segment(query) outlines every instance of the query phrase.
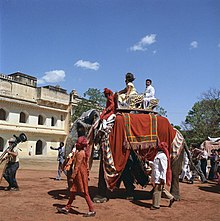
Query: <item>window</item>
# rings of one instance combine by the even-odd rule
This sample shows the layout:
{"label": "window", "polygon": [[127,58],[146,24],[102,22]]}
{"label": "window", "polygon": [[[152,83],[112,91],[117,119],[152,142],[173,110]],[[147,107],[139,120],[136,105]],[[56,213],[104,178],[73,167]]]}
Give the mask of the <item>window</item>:
{"label": "window", "polygon": [[65,116],[61,115],[61,121],[64,121],[64,117]]}
{"label": "window", "polygon": [[55,118],[53,117],[51,117],[51,126],[55,126]]}
{"label": "window", "polygon": [[0,138],[0,152],[3,152],[4,148],[4,140],[1,136]]}
{"label": "window", "polygon": [[0,120],[6,120],[6,111],[5,110],[1,108],[0,111]]}
{"label": "window", "polygon": [[44,117],[41,115],[39,115],[38,118],[38,125],[44,125]]}
{"label": "window", "polygon": [[35,154],[38,155],[42,155],[43,149],[43,142],[40,140],[38,140],[36,144],[36,150]]}
{"label": "window", "polygon": [[20,116],[19,122],[22,123],[26,123],[26,119],[27,119],[26,115],[23,111],[22,113],[21,111]]}

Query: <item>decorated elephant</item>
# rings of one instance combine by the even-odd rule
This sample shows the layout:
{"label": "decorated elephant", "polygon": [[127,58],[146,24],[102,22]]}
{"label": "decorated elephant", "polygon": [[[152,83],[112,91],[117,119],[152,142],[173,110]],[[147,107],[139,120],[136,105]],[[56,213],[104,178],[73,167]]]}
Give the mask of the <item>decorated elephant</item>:
{"label": "decorated elephant", "polygon": [[[179,131],[172,127],[167,118],[153,114],[138,113],[134,114],[128,113],[117,113],[114,123],[110,123],[105,130],[98,131],[95,136],[101,136],[101,146],[103,155],[101,165],[100,163],[99,180],[99,195],[105,195],[105,186],[112,191],[117,185],[119,180],[127,166],[128,161],[132,158],[133,162],[143,165],[143,167],[135,167],[135,170],[139,169],[144,171],[144,163],[147,161],[152,160],[156,154],[156,146],[158,142],[167,142],[171,159],[172,177],[171,188],[171,192],[174,196],[176,200],[180,200],[179,181],[179,175],[181,171],[183,157],[183,153],[186,148],[183,136]],[[144,177],[144,173],[137,171],[137,177],[135,176],[136,181],[144,187],[147,183],[148,179]]]}
{"label": "decorated elephant", "polygon": [[[187,148],[184,144],[184,139],[182,135],[179,131],[172,127],[167,118],[155,114],[137,113],[123,113],[117,112],[114,120],[110,122],[103,128],[98,116],[98,112],[93,110],[96,116],[96,118],[91,117],[92,120],[86,125],[84,122],[85,117],[82,117],[74,123],[70,135],[67,140],[66,150],[67,153],[71,151],[70,148],[74,142],[73,139],[75,134],[75,140],[78,138],[74,131],[78,131],[79,128],[86,126],[85,135],[87,135],[89,139],[91,148],[95,145],[99,144],[101,148],[101,156],[99,174],[99,183],[98,181],[99,196],[94,200],[100,203],[104,201],[107,189],[113,190],[114,188],[118,187],[121,179],[131,177],[131,179],[124,182],[126,189],[132,188],[132,181],[138,183],[142,186],[146,186],[148,182],[148,178],[144,170],[144,163],[147,161],[152,160],[156,154],[156,148],[157,142],[167,142],[171,159],[172,179],[170,190],[176,200],[180,200],[179,180],[179,176],[182,166],[184,148],[189,153]],[[126,173],[130,171],[129,166],[135,170],[133,175]],[[99,119],[94,124],[95,119]],[[133,165],[130,165],[131,161]]]}

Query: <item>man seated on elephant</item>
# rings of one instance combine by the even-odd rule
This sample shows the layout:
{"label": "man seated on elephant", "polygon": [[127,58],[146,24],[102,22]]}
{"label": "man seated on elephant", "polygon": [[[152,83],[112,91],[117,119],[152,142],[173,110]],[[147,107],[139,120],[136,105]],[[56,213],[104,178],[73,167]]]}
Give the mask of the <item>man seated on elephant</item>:
{"label": "man seated on elephant", "polygon": [[168,147],[166,142],[161,142],[160,144],[159,142],[157,149],[158,151],[154,159],[152,166],[152,183],[154,187],[153,198],[153,204],[151,208],[151,210],[160,209],[160,205],[161,195],[162,193],[170,200],[169,207],[171,207],[175,200],[173,195],[167,190],[163,187],[166,183],[169,187],[171,184],[171,176],[170,158],[168,150]]}
{"label": "man seated on elephant", "polygon": [[152,84],[152,80],[150,79],[146,79],[146,88],[144,94],[143,106],[145,110],[149,105],[151,100],[156,98],[154,96],[155,94],[155,90],[153,86],[150,84]]}

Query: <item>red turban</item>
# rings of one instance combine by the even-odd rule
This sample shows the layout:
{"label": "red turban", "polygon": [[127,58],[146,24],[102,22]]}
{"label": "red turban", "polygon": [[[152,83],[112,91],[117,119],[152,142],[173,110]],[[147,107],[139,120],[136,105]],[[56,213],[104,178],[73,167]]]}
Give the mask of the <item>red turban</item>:
{"label": "red turban", "polygon": [[84,136],[80,136],[77,141],[76,144],[76,148],[79,150],[84,150],[85,152],[86,157],[86,161],[88,162],[90,155],[90,146],[89,146],[87,138]]}
{"label": "red turban", "polygon": [[87,147],[88,143],[87,142],[87,138],[84,136],[80,136],[77,141],[76,144],[76,148],[78,149],[82,149]]}
{"label": "red turban", "polygon": [[104,88],[104,93],[105,95],[108,94],[112,95],[113,93],[110,89],[106,88]]}

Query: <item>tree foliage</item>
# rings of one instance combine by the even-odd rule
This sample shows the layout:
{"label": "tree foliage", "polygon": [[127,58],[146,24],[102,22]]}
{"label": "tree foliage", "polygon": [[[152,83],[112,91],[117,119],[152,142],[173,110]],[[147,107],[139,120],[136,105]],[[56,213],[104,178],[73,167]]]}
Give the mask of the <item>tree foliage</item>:
{"label": "tree foliage", "polygon": [[94,88],[90,88],[84,93],[84,97],[88,99],[89,101],[95,105],[98,105],[100,107],[105,107],[106,101],[106,99],[104,95],[99,89]]}
{"label": "tree foliage", "polygon": [[104,107],[106,103],[106,99],[103,93],[100,92],[100,90],[92,88],[89,88],[84,94],[84,98],[86,99],[82,99],[74,108],[74,110],[72,118],[72,122],[73,122],[77,119],[85,112],[91,109],[95,109],[101,111]]}
{"label": "tree foliage", "polygon": [[162,107],[158,105],[156,108],[156,112],[157,111],[159,115],[166,117],[167,117],[167,111]]}
{"label": "tree foliage", "polygon": [[186,135],[189,142],[194,143],[199,143],[205,140],[208,136],[215,137],[219,136],[220,130],[220,90],[215,89],[211,89],[207,92],[202,94],[202,95],[199,101],[195,103],[190,111],[189,111],[184,123],[183,122],[183,127],[185,131],[185,135]]}

